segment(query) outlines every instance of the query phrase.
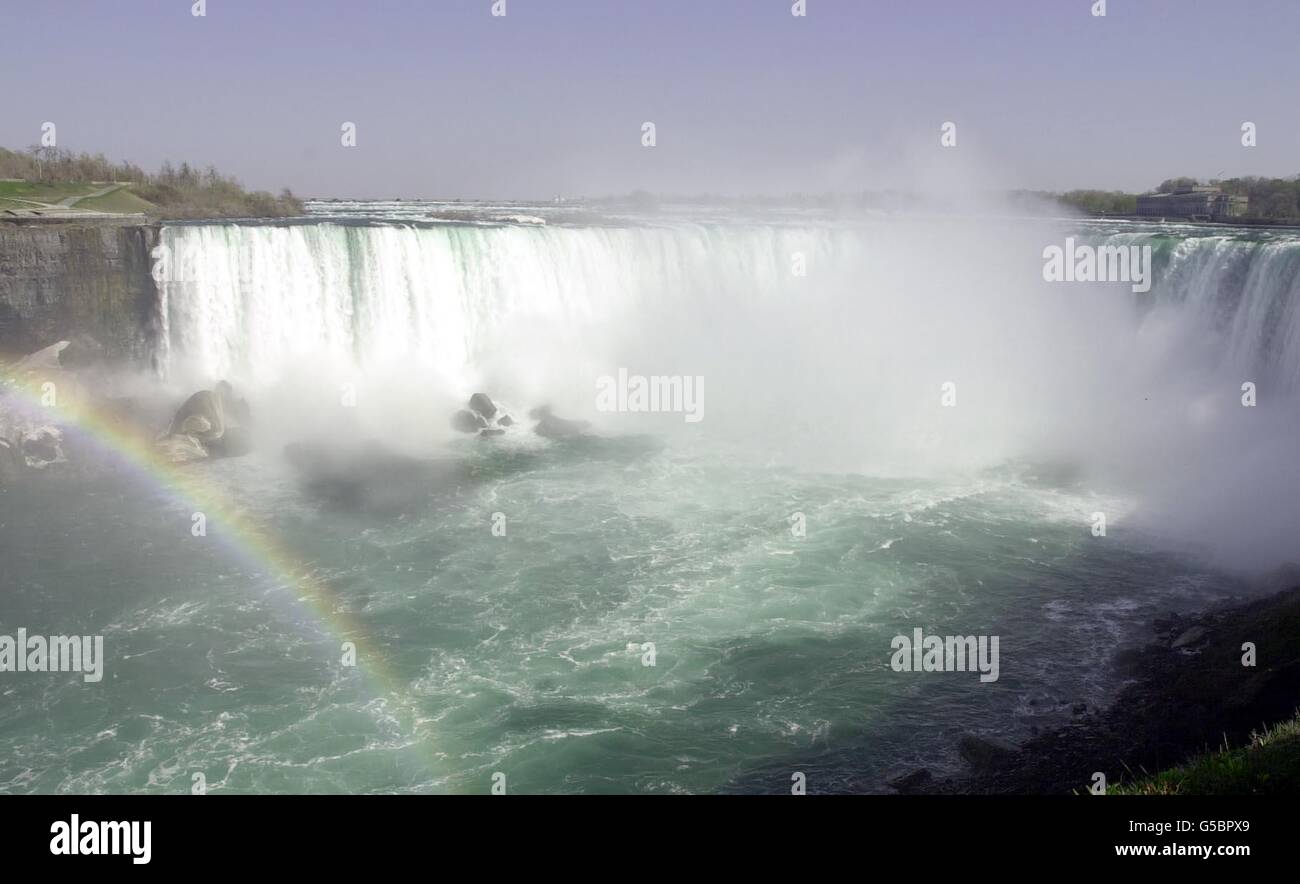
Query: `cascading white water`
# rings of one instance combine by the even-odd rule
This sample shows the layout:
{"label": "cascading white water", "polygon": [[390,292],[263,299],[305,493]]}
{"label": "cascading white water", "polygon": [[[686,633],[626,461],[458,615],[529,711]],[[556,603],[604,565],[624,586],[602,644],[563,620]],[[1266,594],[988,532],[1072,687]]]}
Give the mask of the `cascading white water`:
{"label": "cascading white water", "polygon": [[[792,758],[855,771],[849,781],[871,783],[951,750],[951,733],[999,724],[1017,741],[1079,701],[1106,702],[1112,652],[1170,608],[1237,585],[1201,563],[1201,551],[1251,571],[1294,560],[1300,500],[1297,316],[1300,239],[1271,234],[1179,235],[1157,227],[1117,235],[1020,223],[896,219],[849,224],[663,223],[598,226],[207,225],[165,229],[161,288],[174,401],[225,375],[251,405],[254,452],[192,469],[325,587],[328,600],[393,663],[395,697],[379,703],[358,669],[336,665],[339,636],[306,624],[281,575],[227,561],[225,544],[157,542],[188,530],[191,509],[115,470],[68,507],[65,484],[31,483],[46,496],[0,495],[0,519],[17,532],[4,565],[14,587],[6,619],[77,631],[53,615],[81,595],[104,617],[126,677],[103,713],[87,717],[87,694],[25,679],[5,701],[17,711],[0,749],[24,762],[0,789],[178,791],[194,769],[216,772],[225,791],[478,791],[501,769],[517,791],[767,791],[787,780]],[[562,412],[593,400],[592,374],[619,368],[705,377],[706,419],[696,425],[662,414],[650,441],[621,413],[575,444],[537,440],[523,421],[503,437],[437,439],[473,383],[520,406],[573,391]],[[934,692],[888,670],[892,635],[943,626],[1003,637],[1004,681],[951,680]],[[1151,245],[1158,261],[1154,288],[1045,283],[1042,250],[1070,234],[1097,243]],[[343,492],[326,497],[283,456],[283,443],[303,440],[341,452]],[[387,465],[385,450],[406,442],[428,465],[472,468],[455,486]],[[49,547],[71,536],[109,579],[88,583],[82,556],[68,566]],[[341,407],[336,383],[348,377],[368,385],[353,407]],[[395,489],[401,515],[362,505]],[[1244,380],[1259,382],[1258,406],[1242,407]],[[646,641],[662,655],[655,671],[638,662]],[[412,711],[413,729],[395,725],[394,709]],[[413,781],[414,753],[434,767]],[[506,514],[509,541],[488,528]],[[126,729],[104,723],[120,707]]]}
{"label": "cascading white water", "polygon": [[[873,231],[859,227],[704,226],[576,227],[439,225],[430,227],[319,223],[284,226],[224,224],[165,228],[162,239],[170,264],[161,275],[165,334],[162,364],[211,377],[234,375],[253,381],[273,380],[289,361],[323,356],[365,368],[406,358],[455,378],[494,349],[508,324],[530,317],[549,326],[592,325],[675,301],[724,312],[743,310],[743,302],[785,297],[791,292],[794,256],[812,268],[834,264],[860,274],[872,253]],[[1219,235],[1169,239],[1168,235],[1141,233],[1106,236],[1105,244],[1152,244],[1168,253],[1158,263],[1154,303],[1181,311],[1189,333],[1212,335],[1224,361],[1242,372],[1263,372],[1290,387],[1300,385],[1300,237],[1261,242]],[[879,289],[865,278],[863,289]]]}
{"label": "cascading white water", "polygon": [[493,348],[508,323],[527,316],[553,325],[591,324],[671,298],[699,302],[737,295],[771,297],[790,276],[790,256],[798,251],[813,262],[854,247],[853,235],[842,231],[750,228],[734,233],[700,226],[611,228],[349,225],[323,223],[286,226],[212,225],[165,228],[161,239],[170,263],[161,286],[167,332],[165,363],[211,377],[234,375],[256,382],[274,379],[290,360],[321,356],[353,363],[362,370],[399,359],[412,359],[454,378]]}
{"label": "cascading white water", "polygon": [[1175,241],[1156,283],[1156,299],[1162,307],[1186,311],[1188,324],[1198,332],[1210,335],[1219,350],[1222,364],[1246,377],[1258,374],[1290,390],[1300,386],[1300,237],[1291,236],[1272,241],[1252,241],[1226,236],[1197,236]]}
{"label": "cascading white water", "polygon": [[[358,377],[367,383],[363,432],[419,451],[451,436],[446,417],[473,389],[487,389],[523,407],[544,400],[601,423],[593,405],[595,379],[625,366],[635,373],[705,377],[708,419],[692,438],[727,439],[760,461],[804,468],[915,476],[977,470],[1010,462],[1058,463],[1134,494],[1150,527],[1257,563],[1284,555],[1300,508],[1300,474],[1290,453],[1300,392],[1300,235],[1147,227],[1125,232],[1050,223],[909,219],[771,223],[655,219],[615,225],[337,223],[180,226],[163,230],[165,345],[160,361],[182,388],[226,377],[261,395],[262,413],[288,435],[316,438],[337,432],[338,383]],[[1074,286],[1043,282],[1043,249],[1070,234],[1092,244],[1152,246],[1155,284],[1145,295],[1122,285]],[[624,414],[607,431],[685,432],[680,417],[639,424]],[[1243,383],[1257,384],[1260,408],[1242,408]],[[941,408],[941,388],[958,389],[957,407]],[[1255,520],[1262,499],[1274,517]]]}

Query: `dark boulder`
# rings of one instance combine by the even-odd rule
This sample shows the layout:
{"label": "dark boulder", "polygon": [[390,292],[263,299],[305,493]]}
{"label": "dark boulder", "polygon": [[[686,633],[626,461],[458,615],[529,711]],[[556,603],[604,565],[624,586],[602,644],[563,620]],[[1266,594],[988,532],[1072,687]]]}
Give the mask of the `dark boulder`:
{"label": "dark boulder", "polygon": [[162,458],[173,463],[182,463],[212,457],[232,457],[247,454],[251,448],[248,430],[251,414],[246,400],[235,397],[233,387],[224,380],[218,382],[212,390],[201,390],[189,397],[175,414],[164,436],[155,443],[155,449]]}
{"label": "dark boulder", "polygon": [[958,741],[958,751],[963,760],[977,773],[990,773],[1010,767],[1014,763],[1017,753],[1015,748],[999,740],[967,734]]}
{"label": "dark boulder", "polygon": [[590,425],[588,422],[559,418],[552,413],[549,406],[542,406],[532,410],[529,415],[538,422],[533,430],[537,435],[550,439],[559,439],[570,438],[583,435]]}
{"label": "dark boulder", "polygon": [[933,776],[929,770],[923,768],[911,772],[905,775],[888,780],[887,784],[901,794],[925,794],[933,782]]}
{"label": "dark boulder", "polygon": [[1205,639],[1208,634],[1207,628],[1197,625],[1189,628],[1184,631],[1171,643],[1170,647],[1174,649],[1179,649],[1196,645]]}
{"label": "dark boulder", "polygon": [[476,433],[487,426],[487,420],[472,411],[461,409],[454,414],[452,420],[452,427],[459,432],[468,433]]}
{"label": "dark boulder", "polygon": [[220,438],[226,430],[226,400],[225,391],[228,387],[220,383],[212,390],[201,390],[190,396],[179,408],[167,430],[167,435],[190,435],[204,443]]}
{"label": "dark boulder", "polygon": [[60,365],[70,369],[91,369],[106,363],[106,351],[102,344],[89,335],[81,333],[72,336],[68,347],[60,353]]}
{"label": "dark boulder", "polygon": [[61,458],[60,439],[52,430],[42,430],[23,439],[21,445],[22,454],[29,464],[35,462],[42,465],[55,462]]}
{"label": "dark boulder", "polygon": [[496,415],[498,410],[496,405],[486,394],[480,393],[474,393],[469,400],[469,408],[474,412],[480,415],[487,421],[491,421]]}

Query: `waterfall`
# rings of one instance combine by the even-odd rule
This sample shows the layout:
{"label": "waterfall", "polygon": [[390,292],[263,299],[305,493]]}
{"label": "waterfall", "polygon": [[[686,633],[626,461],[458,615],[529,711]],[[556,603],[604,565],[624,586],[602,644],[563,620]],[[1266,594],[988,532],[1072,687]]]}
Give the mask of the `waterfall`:
{"label": "waterfall", "polygon": [[1200,338],[1198,345],[1213,347],[1219,367],[1245,375],[1257,375],[1276,381],[1289,390],[1300,387],[1300,236],[1289,234],[1244,235],[1204,234],[1179,236],[1151,232],[1115,234],[1091,239],[1099,246],[1151,246],[1155,258],[1155,285],[1145,306],[1157,313],[1171,311],[1180,314],[1190,333]]}
{"label": "waterfall", "polygon": [[806,253],[812,260],[852,246],[850,234],[752,227],[736,233],[697,225],[674,227],[411,226],[314,223],[285,226],[227,224],[166,227],[162,237],[169,266],[159,273],[167,332],[165,363],[186,362],[206,376],[240,375],[254,380],[272,378],[288,359],[325,354],[366,368],[388,359],[408,356],[453,376],[489,349],[505,325],[532,316],[554,323],[589,323],[675,298],[698,302],[730,295],[772,296],[788,276],[791,253]]}
{"label": "waterfall", "polygon": [[[474,390],[487,390],[519,411],[545,401],[609,434],[681,434],[684,445],[705,444],[765,465],[882,476],[972,475],[1007,464],[1048,464],[1061,475],[1084,475],[1143,503],[1141,522],[1150,531],[1233,551],[1243,562],[1292,545],[1300,482],[1292,453],[1300,403],[1300,237],[1290,233],[1144,226],[1121,233],[1073,223],[902,218],[773,223],[655,219],[616,224],[443,224],[318,220],[310,223],[177,225],[164,228],[157,266],[165,342],[159,358],[180,392],[226,377],[256,398],[262,426],[286,440],[330,438],[339,431],[340,389],[358,387],[360,405],[352,415],[365,435],[423,452],[454,437],[447,418]],[[608,415],[595,407],[596,382],[625,368],[632,374],[704,378],[708,420],[688,425],[677,415]],[[1121,285],[1045,282],[1043,250],[1069,236],[1094,245],[1151,246],[1154,270],[1149,292]]]}
{"label": "waterfall", "polygon": [[1174,244],[1165,269],[1158,279],[1156,292],[1159,303],[1188,311],[1198,327],[1214,337],[1224,364],[1242,373],[1271,378],[1292,389],[1300,385],[1300,239],[1292,238],[1276,241],[1241,241],[1228,236],[1186,238]]}
{"label": "waterfall", "polygon": [[[347,224],[321,222],[289,225],[220,224],[166,227],[162,233],[161,295],[164,332],[160,362],[168,367],[184,364],[204,377],[237,376],[254,381],[273,379],[288,361],[318,356],[349,363],[363,370],[390,360],[411,360],[454,378],[495,349],[511,327],[598,328],[618,318],[676,309],[689,310],[697,323],[725,324],[754,305],[808,304],[791,264],[797,261],[822,271],[815,284],[844,298],[898,298],[900,303],[872,318],[878,331],[883,317],[908,307],[901,299],[915,296],[881,284],[891,267],[918,279],[933,272],[922,253],[900,248],[887,231],[868,225],[657,224],[609,226]],[[1150,295],[1134,295],[1141,321],[1168,321],[1171,313],[1184,325],[1188,345],[1212,354],[1224,370],[1275,381],[1288,389],[1300,388],[1300,237],[1272,234],[1218,235],[1139,232],[1096,238],[1110,245],[1152,245],[1157,277]],[[945,264],[941,239],[934,244],[934,265]],[[984,289],[967,296],[991,297]]]}

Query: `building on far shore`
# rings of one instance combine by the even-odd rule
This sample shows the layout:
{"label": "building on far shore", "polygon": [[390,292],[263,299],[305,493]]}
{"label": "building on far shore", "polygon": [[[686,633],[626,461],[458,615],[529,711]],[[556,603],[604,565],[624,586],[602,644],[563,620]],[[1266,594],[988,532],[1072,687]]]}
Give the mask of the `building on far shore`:
{"label": "building on far shore", "polygon": [[1171,218],[1183,218],[1201,220],[1213,220],[1244,216],[1248,208],[1248,197],[1225,194],[1217,186],[1183,185],[1169,193],[1138,195],[1136,212],[1138,216]]}

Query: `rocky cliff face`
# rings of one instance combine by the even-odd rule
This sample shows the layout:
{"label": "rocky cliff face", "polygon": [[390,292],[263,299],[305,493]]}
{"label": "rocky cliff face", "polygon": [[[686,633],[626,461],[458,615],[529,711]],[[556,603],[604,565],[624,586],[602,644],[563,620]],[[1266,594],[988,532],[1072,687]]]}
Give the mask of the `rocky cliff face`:
{"label": "rocky cliff face", "polygon": [[151,252],[158,240],[158,228],[137,223],[82,221],[0,223],[0,358],[30,353],[60,340],[72,340],[77,350],[113,365],[149,369],[159,327],[157,290],[151,274]]}

